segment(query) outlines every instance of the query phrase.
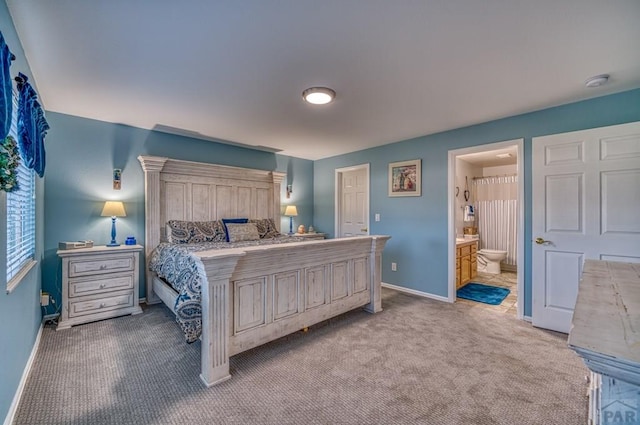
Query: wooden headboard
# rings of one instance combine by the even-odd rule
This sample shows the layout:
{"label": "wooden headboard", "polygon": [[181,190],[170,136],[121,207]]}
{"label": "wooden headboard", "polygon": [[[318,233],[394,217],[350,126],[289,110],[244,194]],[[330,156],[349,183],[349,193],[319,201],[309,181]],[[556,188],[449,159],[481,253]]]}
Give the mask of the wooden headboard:
{"label": "wooden headboard", "polygon": [[[210,221],[225,218],[243,217],[252,218],[272,218],[280,231],[280,202],[281,186],[285,173],[186,161],[154,156],[138,156],[145,176],[145,248],[146,258],[165,237],[165,225],[168,220]],[[147,272],[147,303],[158,301],[152,291],[149,274]]]}

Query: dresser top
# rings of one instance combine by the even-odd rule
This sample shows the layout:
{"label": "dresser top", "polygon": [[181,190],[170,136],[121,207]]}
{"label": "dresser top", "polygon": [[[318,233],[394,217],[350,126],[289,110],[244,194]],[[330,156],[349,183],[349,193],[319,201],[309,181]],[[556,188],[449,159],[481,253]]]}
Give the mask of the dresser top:
{"label": "dresser top", "polygon": [[640,264],[590,260],[586,260],[579,290],[568,342],[571,347],[597,353],[619,361],[640,364]]}
{"label": "dresser top", "polygon": [[144,247],[140,245],[129,245],[121,244],[121,245],[113,247],[102,245],[94,246],[90,248],[84,248],[61,250],[57,250],[57,255],[61,257],[78,255],[79,254],[97,254],[120,253],[136,251],[141,251]]}

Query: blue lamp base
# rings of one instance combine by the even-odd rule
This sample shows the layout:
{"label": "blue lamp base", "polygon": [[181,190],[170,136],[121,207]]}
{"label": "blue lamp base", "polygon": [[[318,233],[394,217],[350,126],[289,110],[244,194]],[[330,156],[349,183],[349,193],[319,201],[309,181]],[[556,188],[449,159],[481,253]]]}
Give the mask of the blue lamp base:
{"label": "blue lamp base", "polygon": [[120,244],[116,242],[116,227],[115,222],[116,224],[116,217],[112,215],[112,221],[111,238],[111,242],[105,246],[110,247],[115,247],[120,246]]}
{"label": "blue lamp base", "polygon": [[293,218],[294,217],[290,216],[290,227],[288,235],[290,235],[290,236],[294,234],[293,231]]}

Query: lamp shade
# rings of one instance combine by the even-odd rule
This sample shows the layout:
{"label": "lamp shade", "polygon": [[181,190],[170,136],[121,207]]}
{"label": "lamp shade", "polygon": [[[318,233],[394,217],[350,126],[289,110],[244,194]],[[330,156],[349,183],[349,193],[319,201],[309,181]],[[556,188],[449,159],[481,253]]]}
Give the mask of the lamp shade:
{"label": "lamp shade", "polygon": [[102,211],[101,216],[121,217],[125,217],[126,214],[123,203],[119,201],[106,201]]}
{"label": "lamp shade", "polygon": [[292,205],[288,205],[285,210],[284,215],[287,216],[291,217],[292,216],[296,216],[298,215],[296,206]]}

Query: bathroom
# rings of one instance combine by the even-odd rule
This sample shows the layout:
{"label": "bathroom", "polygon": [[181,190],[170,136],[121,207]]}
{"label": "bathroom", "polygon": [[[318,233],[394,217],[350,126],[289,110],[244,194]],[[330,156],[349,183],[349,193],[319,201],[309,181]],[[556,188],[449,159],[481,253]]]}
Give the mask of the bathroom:
{"label": "bathroom", "polygon": [[498,298],[498,303],[484,304],[472,301],[457,291],[459,301],[515,315],[517,308],[517,278],[518,266],[517,262],[518,198],[518,147],[514,145],[498,149],[459,155],[455,159],[455,227],[457,254],[456,264],[457,270],[456,290],[478,284],[493,287],[506,288],[503,299]]}

